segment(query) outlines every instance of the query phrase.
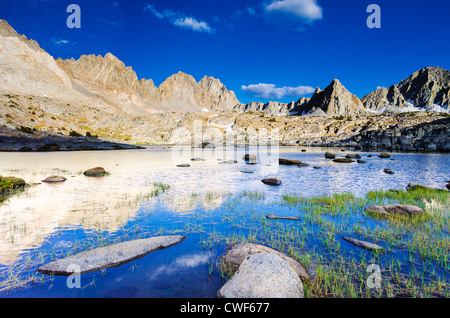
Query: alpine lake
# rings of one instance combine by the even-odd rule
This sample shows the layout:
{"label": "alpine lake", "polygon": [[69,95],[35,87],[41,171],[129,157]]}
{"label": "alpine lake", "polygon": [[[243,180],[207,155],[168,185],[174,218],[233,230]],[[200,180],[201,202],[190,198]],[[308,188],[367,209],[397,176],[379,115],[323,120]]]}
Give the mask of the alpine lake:
{"label": "alpine lake", "polygon": [[[264,245],[281,252],[300,262],[311,275],[312,279],[303,284],[305,298],[335,298],[450,297],[450,192],[424,189],[405,191],[410,182],[443,189],[450,176],[450,154],[390,152],[390,158],[379,158],[380,152],[356,151],[352,149],[280,147],[273,151],[262,151],[256,147],[203,149],[189,147],[147,146],[139,150],[19,153],[0,153],[0,175],[22,178],[30,185],[2,199],[0,205],[0,298],[213,298],[231,276],[219,259],[229,244],[247,242]],[[79,288],[70,288],[67,277],[38,273],[37,268],[52,261],[95,248],[137,239],[176,234],[187,238],[181,243],[120,265],[81,275]],[[426,210],[423,215],[377,218],[364,211],[369,206],[390,203],[414,205]],[[326,151],[341,157],[358,153],[366,163],[337,163],[323,157]],[[374,243],[384,248],[382,252],[367,251],[344,240],[343,236]],[[87,177],[82,172],[100,165],[109,173],[101,177]],[[376,288],[368,283],[374,264],[379,270],[380,280]],[[308,166],[279,165],[279,158],[301,160]],[[65,176],[66,181],[51,184],[40,182],[51,175]],[[280,186],[269,186],[260,181],[267,177],[277,177],[283,181]],[[256,162],[247,162],[242,158],[248,153],[257,155]],[[269,219],[267,215],[298,218],[297,220]],[[391,169],[395,174],[385,173],[383,169]]]}

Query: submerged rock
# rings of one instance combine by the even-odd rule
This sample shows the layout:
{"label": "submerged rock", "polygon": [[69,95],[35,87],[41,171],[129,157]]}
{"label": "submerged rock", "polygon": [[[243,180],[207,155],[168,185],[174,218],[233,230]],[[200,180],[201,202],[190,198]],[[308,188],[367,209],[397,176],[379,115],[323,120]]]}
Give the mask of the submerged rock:
{"label": "submerged rock", "polygon": [[38,268],[38,272],[46,274],[63,275],[67,276],[74,274],[73,269],[76,267],[80,274],[87,273],[106,268],[119,266],[130,261],[144,256],[152,252],[173,246],[182,242],[186,237],[175,235],[173,236],[161,236],[144,239],[135,240],[116,244],[87,251],[62,259],[49,263]]}
{"label": "submerged rock", "polygon": [[104,176],[110,174],[102,167],[94,167],[96,168],[92,168],[85,171],[82,173],[86,176],[90,176],[95,177]]}
{"label": "submerged rock", "polygon": [[303,298],[303,285],[299,277],[292,268],[287,261],[274,254],[264,253],[255,254],[250,256],[243,261],[238,270],[232,277],[218,292],[218,296],[222,298]]}
{"label": "submerged rock", "polygon": [[177,165],[177,167],[190,167],[190,165],[188,164],[181,164]]}
{"label": "submerged rock", "polygon": [[260,181],[267,185],[276,186],[280,185],[283,182],[278,178],[266,178]]}
{"label": "submerged rock", "polygon": [[387,174],[395,174],[392,170],[388,169],[384,169],[383,172],[385,172]]}
{"label": "submerged rock", "polygon": [[266,218],[268,219],[275,220],[279,219],[280,220],[287,220],[296,221],[300,221],[300,219],[296,217],[287,217],[272,215],[267,215]]}
{"label": "submerged rock", "polygon": [[415,206],[409,205],[405,205],[390,204],[386,205],[376,205],[370,206],[364,210],[366,211],[366,212],[374,214],[383,215],[391,215],[395,214],[404,215],[417,215],[425,213],[425,212],[422,208]]}
{"label": "submerged rock", "polygon": [[251,243],[240,243],[227,246],[227,252],[221,256],[219,258],[221,262],[225,262],[233,266],[235,270],[248,256],[261,253],[268,253],[273,254],[280,257],[288,262],[289,264],[301,279],[302,281],[306,281],[310,279],[310,276],[306,269],[298,262],[290,257],[282,253],[268,247]]}
{"label": "submerged rock", "polygon": [[367,161],[360,159],[358,159],[357,162],[360,163],[366,163]]}
{"label": "submerged rock", "polygon": [[342,239],[356,246],[362,247],[363,248],[367,250],[374,251],[383,251],[384,249],[384,248],[378,245],[364,241],[359,240],[354,238],[346,237],[342,236]]}
{"label": "submerged rock", "polygon": [[196,162],[201,161],[205,161],[205,159],[197,157],[193,158],[192,157],[191,161],[198,161]]}
{"label": "submerged rock", "polygon": [[50,176],[41,181],[47,183],[54,183],[63,182],[67,180],[65,177],[61,176]]}

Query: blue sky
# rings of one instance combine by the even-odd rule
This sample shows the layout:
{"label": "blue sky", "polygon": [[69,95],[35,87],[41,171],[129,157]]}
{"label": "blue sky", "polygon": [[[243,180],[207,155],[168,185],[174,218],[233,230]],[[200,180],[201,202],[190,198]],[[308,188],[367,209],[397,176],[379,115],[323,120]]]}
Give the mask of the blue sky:
{"label": "blue sky", "polygon": [[[145,1],[103,0],[0,0],[0,18],[6,20],[20,33],[36,41],[55,58],[78,58],[83,54],[104,54],[111,52],[136,71],[139,78],[152,78],[157,86],[171,75],[179,71],[193,75],[198,82],[205,75],[217,77],[230,89],[234,91],[241,102],[276,100],[286,102],[309,96],[315,87],[325,88],[335,78],[360,98],[379,87],[395,84],[423,67],[435,65],[450,70],[450,27],[449,22],[450,2],[446,0],[338,0],[149,0]],[[69,29],[65,23],[69,15],[65,10],[73,2],[81,7],[81,29]],[[370,29],[365,22],[371,13],[366,13],[368,4],[377,3],[381,10],[381,29]]]}

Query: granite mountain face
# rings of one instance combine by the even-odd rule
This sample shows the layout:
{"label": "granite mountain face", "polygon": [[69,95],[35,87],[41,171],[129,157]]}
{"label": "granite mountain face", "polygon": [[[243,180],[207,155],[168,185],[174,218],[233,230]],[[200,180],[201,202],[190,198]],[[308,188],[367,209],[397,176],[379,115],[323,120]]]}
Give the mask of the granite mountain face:
{"label": "granite mountain face", "polygon": [[450,72],[439,67],[426,67],[416,72],[398,84],[387,88],[381,88],[369,94],[362,98],[362,102],[367,109],[380,113],[385,111],[388,112],[399,112],[399,111],[423,109],[423,110],[448,111],[448,107],[450,99]]}

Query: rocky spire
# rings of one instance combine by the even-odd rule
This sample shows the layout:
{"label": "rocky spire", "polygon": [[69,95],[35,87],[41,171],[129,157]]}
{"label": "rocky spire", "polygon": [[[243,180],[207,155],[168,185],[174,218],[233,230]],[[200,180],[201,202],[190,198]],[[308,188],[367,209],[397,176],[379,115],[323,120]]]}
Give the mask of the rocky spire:
{"label": "rocky spire", "polygon": [[351,116],[355,114],[362,114],[366,112],[360,99],[351,93],[341,84],[339,80],[334,79],[327,88],[322,91],[320,89],[316,89],[316,91],[308,102],[301,108],[301,114],[312,114],[318,112],[322,115],[323,113],[329,116],[337,116],[342,115],[347,116]]}

